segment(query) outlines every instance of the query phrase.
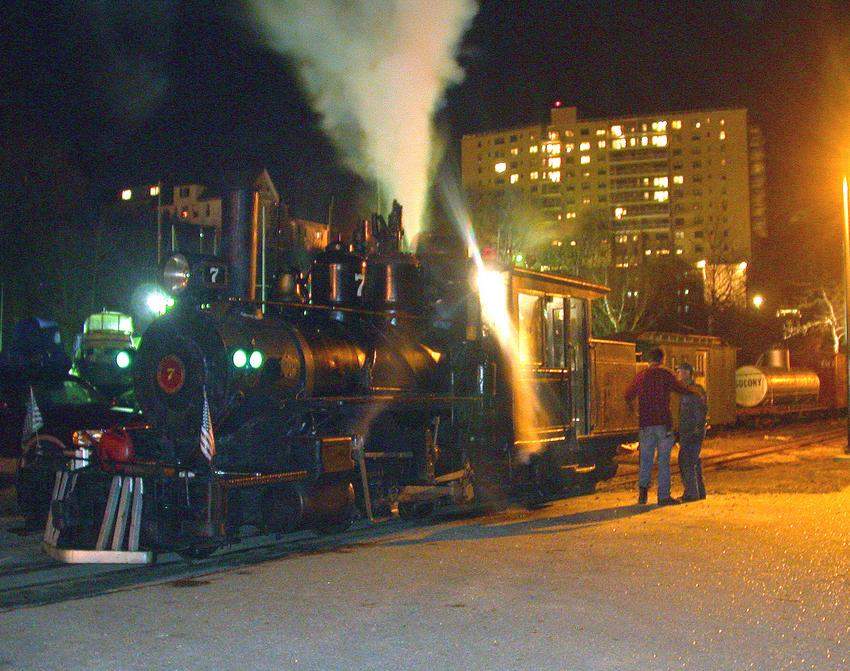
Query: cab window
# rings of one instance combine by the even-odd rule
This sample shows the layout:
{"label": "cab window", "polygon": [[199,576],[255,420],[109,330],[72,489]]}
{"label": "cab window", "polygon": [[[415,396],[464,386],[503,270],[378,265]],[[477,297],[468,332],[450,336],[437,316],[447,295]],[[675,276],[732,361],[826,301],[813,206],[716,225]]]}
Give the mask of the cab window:
{"label": "cab window", "polygon": [[523,293],[518,293],[518,329],[520,358],[523,363],[538,366],[542,365],[541,311],[541,303],[542,297]]}
{"label": "cab window", "polygon": [[543,318],[544,322],[544,366],[548,368],[565,369],[564,299],[565,298],[547,296],[544,300]]}

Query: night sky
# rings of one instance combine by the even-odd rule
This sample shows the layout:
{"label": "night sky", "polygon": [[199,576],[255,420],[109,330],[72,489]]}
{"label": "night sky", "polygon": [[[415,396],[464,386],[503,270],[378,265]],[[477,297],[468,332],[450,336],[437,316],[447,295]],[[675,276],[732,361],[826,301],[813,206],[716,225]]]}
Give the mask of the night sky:
{"label": "night sky", "polygon": [[[768,150],[769,219],[773,242],[759,246],[755,269],[757,281],[771,285],[778,259],[799,257],[827,271],[836,270],[842,160],[850,170],[850,11],[845,3],[767,2],[484,2],[459,52],[467,80],[449,92],[438,122],[451,136],[449,160],[455,160],[461,133],[546,119],[553,99],[577,106],[584,117],[720,106],[747,106],[764,131]],[[363,185],[340,167],[297,85],[289,64],[265,46],[245,6],[239,4],[147,0],[143,2],[74,2],[16,3],[3,21],[4,60],[2,150],[3,207],[27,198],[98,201],[126,184],[206,174],[221,167],[266,164],[295,215],[324,220],[330,196],[353,204]],[[7,211],[2,226],[16,226]]]}

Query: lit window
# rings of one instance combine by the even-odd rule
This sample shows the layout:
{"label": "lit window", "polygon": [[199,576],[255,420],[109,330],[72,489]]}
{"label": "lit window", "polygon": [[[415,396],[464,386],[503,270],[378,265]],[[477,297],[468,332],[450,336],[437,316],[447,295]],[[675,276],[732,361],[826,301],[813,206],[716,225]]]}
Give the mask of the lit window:
{"label": "lit window", "polygon": [[621,125],[612,125],[610,130],[611,134],[615,136],[616,137],[621,137],[623,134],[623,129]]}
{"label": "lit window", "polygon": [[646,136],[642,136],[641,139],[641,146],[646,147],[649,143],[649,138]]}
{"label": "lit window", "polygon": [[617,206],[614,211],[614,215],[617,220],[621,220],[627,213],[627,209],[623,207]]}
{"label": "lit window", "polygon": [[632,137],[630,138],[629,139],[629,146],[634,147],[637,145],[637,138],[633,137]]}
{"label": "lit window", "polygon": [[618,150],[626,148],[626,139],[624,138],[613,139],[611,145],[612,149]]}
{"label": "lit window", "polygon": [[560,171],[550,171],[548,175],[550,181],[554,183],[557,183],[561,181],[561,175]]}
{"label": "lit window", "polygon": [[568,143],[564,145],[564,150],[567,154],[572,152],[574,148],[574,144],[572,143]]}
{"label": "lit window", "polygon": [[529,148],[529,153],[531,153],[533,154],[538,152],[538,146],[536,145],[531,145]]}
{"label": "lit window", "polygon": [[668,143],[668,139],[666,135],[661,135],[657,136],[652,136],[652,145],[659,147],[666,147]]}
{"label": "lit window", "polygon": [[602,140],[598,141],[597,145],[599,149],[604,149],[606,146],[606,142],[605,140]]}
{"label": "lit window", "polygon": [[701,128],[701,122],[697,121],[695,124],[695,128],[697,129]]}
{"label": "lit window", "polygon": [[683,176],[681,175],[674,175],[673,180],[674,184],[683,184],[684,180]]}
{"label": "lit window", "polygon": [[121,199],[125,201],[131,200],[132,196],[132,190],[130,189],[124,189],[121,193]]}
{"label": "lit window", "polygon": [[546,145],[546,153],[553,155],[557,155],[561,153],[561,143],[550,143]]}
{"label": "lit window", "polygon": [[580,159],[580,164],[588,164],[590,161],[590,156],[586,155],[582,155]]}
{"label": "lit window", "polygon": [[648,256],[652,254],[652,250],[650,249],[646,249],[644,253]]}
{"label": "lit window", "polygon": [[574,212],[567,212],[565,216],[568,219],[575,219],[576,217],[576,213]]}
{"label": "lit window", "polygon": [[150,195],[154,197],[159,195],[160,191],[160,187],[157,185],[153,185],[155,186],[151,186],[149,191]]}
{"label": "lit window", "polygon": [[605,130],[603,129],[597,129],[595,132],[597,136],[604,136],[605,134]]}
{"label": "lit window", "polygon": [[538,171],[534,171],[530,173],[530,179],[532,180],[536,180],[539,178],[539,174]]}
{"label": "lit window", "polygon": [[504,162],[498,162],[500,163],[496,163],[494,168],[496,173],[500,173],[500,174],[505,172],[507,168],[507,164]]}
{"label": "lit window", "polygon": [[682,124],[681,120],[673,120],[671,123],[672,128],[678,130],[682,129]]}
{"label": "lit window", "polygon": [[653,198],[655,201],[663,203],[669,201],[669,192],[665,190],[655,191]]}
{"label": "lit window", "polygon": [[580,151],[589,151],[590,149],[590,143],[588,142],[582,142],[580,145]]}
{"label": "lit window", "polygon": [[726,134],[725,130],[721,130],[719,134],[719,139],[721,140],[725,140],[726,138]]}
{"label": "lit window", "polygon": [[561,168],[561,157],[550,157],[547,162],[549,168]]}
{"label": "lit window", "polygon": [[511,148],[510,153],[513,155],[518,155],[519,151],[520,150],[516,147],[512,147],[514,148]]}
{"label": "lit window", "polygon": [[665,132],[667,128],[667,121],[661,120],[652,123],[652,130],[658,132]]}
{"label": "lit window", "polygon": [[678,255],[682,255],[683,253],[683,249],[679,248],[676,249],[676,254]]}
{"label": "lit window", "polygon": [[588,197],[586,197],[582,199],[582,204],[587,205],[591,203],[591,199]]}
{"label": "lit window", "polygon": [[667,188],[668,186],[668,177],[664,176],[662,177],[657,177],[653,178],[653,186]]}
{"label": "lit window", "polygon": [[549,131],[548,134],[548,139],[551,140],[558,140],[559,136],[557,131]]}
{"label": "lit window", "polygon": [[510,177],[510,183],[513,184],[517,183],[519,179],[519,175],[517,174],[512,174]]}

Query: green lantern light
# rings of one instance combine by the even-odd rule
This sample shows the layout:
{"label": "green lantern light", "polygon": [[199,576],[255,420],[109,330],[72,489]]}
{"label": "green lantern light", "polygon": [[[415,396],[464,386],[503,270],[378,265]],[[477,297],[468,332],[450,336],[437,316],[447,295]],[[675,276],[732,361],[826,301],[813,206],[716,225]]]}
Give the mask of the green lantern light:
{"label": "green lantern light", "polygon": [[119,351],[115,358],[115,362],[119,369],[125,369],[129,367],[131,362],[131,358],[129,353],[125,351]]}
{"label": "green lantern light", "polygon": [[232,354],[232,359],[233,365],[237,368],[244,368],[248,360],[247,353],[242,349],[238,349]]}
{"label": "green lantern light", "polygon": [[264,359],[263,353],[255,349],[251,354],[249,358],[249,365],[254,369],[259,369],[263,365]]}

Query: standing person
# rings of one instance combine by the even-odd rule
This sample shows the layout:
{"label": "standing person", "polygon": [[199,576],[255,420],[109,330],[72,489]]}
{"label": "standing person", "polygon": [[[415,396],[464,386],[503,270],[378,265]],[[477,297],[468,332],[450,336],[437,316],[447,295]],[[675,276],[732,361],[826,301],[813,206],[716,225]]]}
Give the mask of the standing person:
{"label": "standing person", "polygon": [[625,392],[626,404],[633,410],[634,398],[638,398],[640,459],[639,478],[639,492],[638,505],[646,504],[656,449],[658,453],[658,479],[657,500],[659,505],[676,504],[680,502],[670,496],[670,456],[674,442],[670,409],[670,393],[674,391],[684,394],[690,393],[689,388],[677,380],[673,372],[662,366],[663,352],[658,348],[652,348],[646,356],[650,366],[639,372]]}
{"label": "standing person", "polygon": [[700,452],[706,429],[707,407],[705,389],[694,382],[692,365],[684,361],[676,367],[677,380],[696,393],[681,395],[679,410],[679,467],[684,488],[683,502],[695,501],[706,498],[705,488],[702,475]]}

